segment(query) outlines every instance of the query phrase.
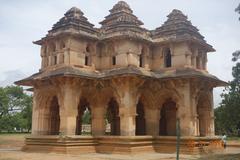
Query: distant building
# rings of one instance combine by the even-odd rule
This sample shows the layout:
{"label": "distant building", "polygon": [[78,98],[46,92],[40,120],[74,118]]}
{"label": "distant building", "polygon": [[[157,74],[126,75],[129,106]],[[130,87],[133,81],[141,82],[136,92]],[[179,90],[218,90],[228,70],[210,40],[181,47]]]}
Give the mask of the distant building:
{"label": "distant building", "polygon": [[[181,137],[193,137],[182,139],[194,149],[200,142],[198,136],[205,137],[203,141],[205,145],[221,143],[221,139],[214,137],[213,88],[227,84],[207,72],[207,53],[216,51],[207,43],[204,38],[181,11],[175,9],[169,14],[166,22],[160,27],[150,31],[142,27],[143,23],[134,15],[129,5],[121,0],[110,10],[110,14],[100,23],[102,27],[96,28],[89,22],[80,9],[73,7],[57,22],[44,38],[33,43],[41,46],[42,67],[39,72],[15,83],[21,85],[32,86],[34,91],[32,137],[26,140],[26,148],[30,149],[40,145],[54,150],[62,147],[69,151],[69,146],[74,146],[76,152],[85,152],[86,148],[82,150],[84,138],[80,136],[74,140],[74,136],[68,141],[64,147],[51,141],[43,140],[46,135],[65,135],[69,137],[73,135],[81,135],[82,127],[82,115],[87,108],[91,114],[91,132],[93,136],[87,142],[88,151],[92,151],[93,146],[97,147],[97,152],[114,152],[113,147],[118,147],[118,152],[124,152],[126,148],[146,147],[153,146],[158,151],[175,150],[175,142],[168,146],[170,142],[175,141],[176,131],[176,119],[180,119]],[[106,117],[110,125],[110,134],[116,136],[110,138],[105,134],[106,128]],[[59,136],[52,136],[56,141]],[[154,15],[148,18],[158,18]],[[164,145],[169,149],[163,150]]]}

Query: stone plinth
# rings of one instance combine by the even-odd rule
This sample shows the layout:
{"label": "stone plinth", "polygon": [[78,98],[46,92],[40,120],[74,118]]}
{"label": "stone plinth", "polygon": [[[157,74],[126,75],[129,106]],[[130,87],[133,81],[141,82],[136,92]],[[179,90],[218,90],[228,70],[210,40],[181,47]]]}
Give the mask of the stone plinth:
{"label": "stone plinth", "polygon": [[[159,136],[155,137],[151,136],[100,136],[98,137],[88,136],[34,136],[27,136],[25,142],[25,146],[21,149],[28,152],[65,153],[73,154],[86,153],[93,153],[124,154],[130,154],[155,152],[160,153],[176,153],[176,137],[172,136]],[[219,137],[181,137],[180,148],[180,153],[187,154],[202,154],[222,151],[223,148],[221,138]]]}

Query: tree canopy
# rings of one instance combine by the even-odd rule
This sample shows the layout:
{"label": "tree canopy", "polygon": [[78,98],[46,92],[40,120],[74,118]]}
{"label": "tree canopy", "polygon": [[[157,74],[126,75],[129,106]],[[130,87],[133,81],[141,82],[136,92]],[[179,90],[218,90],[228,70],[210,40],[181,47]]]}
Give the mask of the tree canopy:
{"label": "tree canopy", "polygon": [[229,82],[229,86],[225,88],[225,89],[222,95],[223,100],[222,101],[219,107],[215,109],[215,114],[216,118],[215,122],[216,130],[217,134],[221,134],[226,133],[229,135],[239,135],[240,131],[240,52],[238,51],[237,51],[232,54],[233,56],[232,61],[236,63],[232,68],[232,72],[233,80]]}
{"label": "tree canopy", "polygon": [[[240,3],[237,8],[234,10],[240,14]],[[239,19],[240,21],[240,18]]]}
{"label": "tree canopy", "polygon": [[22,87],[16,86],[9,86],[5,87],[0,87],[0,132],[6,132],[21,131],[25,130],[29,131],[31,129],[31,125],[32,105],[32,96],[25,93]]}

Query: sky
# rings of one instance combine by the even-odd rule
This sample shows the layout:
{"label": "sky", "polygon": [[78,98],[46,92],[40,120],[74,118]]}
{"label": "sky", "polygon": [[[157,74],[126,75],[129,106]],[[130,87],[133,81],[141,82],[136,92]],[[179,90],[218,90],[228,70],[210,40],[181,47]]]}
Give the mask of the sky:
{"label": "sky", "polygon": [[[16,73],[18,78],[20,75],[28,76],[39,71],[41,59],[40,56],[40,47],[31,43],[40,39],[46,35],[48,30],[62,17],[67,10],[74,6],[80,8],[91,23],[97,27],[101,26],[98,23],[103,20],[105,16],[109,15],[109,11],[118,0],[43,0],[39,1],[27,0],[0,0],[0,81],[4,81],[8,80],[8,75],[12,76]],[[234,11],[240,2],[239,0],[153,0],[125,0],[130,6],[137,17],[144,22],[144,27],[148,29],[154,29],[162,25],[166,20],[169,13],[174,9],[179,9],[191,20],[192,24],[198,28],[206,41],[214,47],[217,51],[208,54],[208,72],[225,81],[232,80],[231,69],[234,64],[231,61],[231,54],[240,48],[240,22],[238,19],[239,15]],[[215,107],[221,100],[220,95],[223,88],[214,89],[214,95]]]}

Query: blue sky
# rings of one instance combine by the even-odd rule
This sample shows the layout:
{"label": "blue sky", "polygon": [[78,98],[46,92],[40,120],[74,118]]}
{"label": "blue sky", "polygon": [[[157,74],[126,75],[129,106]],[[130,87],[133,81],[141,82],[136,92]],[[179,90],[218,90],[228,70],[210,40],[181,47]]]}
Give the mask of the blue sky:
{"label": "blue sky", "polygon": [[[40,1],[24,0],[12,0],[10,1],[0,0],[0,81],[6,77],[6,72],[16,71],[17,72],[21,72],[28,76],[35,72],[37,72],[40,67],[40,47],[36,45],[32,44],[32,42],[41,38],[46,35],[47,31],[51,29],[52,25],[58,21],[64,14],[67,10],[74,6],[80,8],[85,14],[89,21],[99,28],[98,22],[102,21],[114,4],[117,3],[117,0],[44,0]],[[240,1],[236,0],[151,0],[125,0],[133,10],[135,15],[144,22],[144,27],[151,29],[158,27],[166,21],[166,16],[175,8],[183,11],[191,21],[193,25],[197,26],[201,33],[205,38],[209,44],[213,45],[216,50],[216,53],[209,53],[208,58],[208,68],[209,72],[226,81],[231,80],[231,68],[233,64],[231,61],[231,53],[240,48],[240,34],[239,30],[240,24],[238,20],[239,15],[233,10],[239,5]],[[221,88],[214,91],[215,99],[216,104],[220,102],[219,94],[221,93]]]}

